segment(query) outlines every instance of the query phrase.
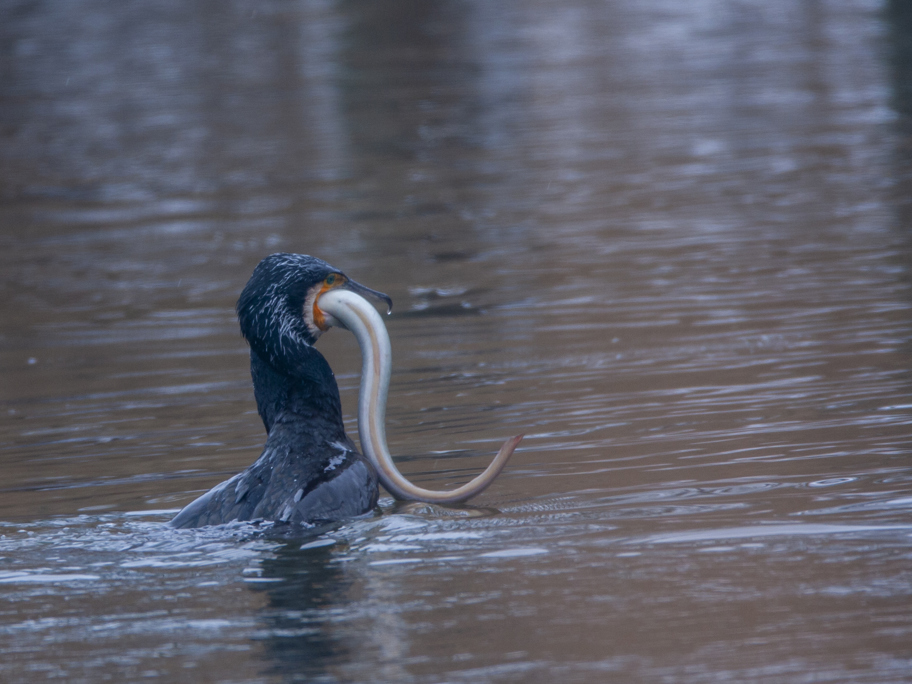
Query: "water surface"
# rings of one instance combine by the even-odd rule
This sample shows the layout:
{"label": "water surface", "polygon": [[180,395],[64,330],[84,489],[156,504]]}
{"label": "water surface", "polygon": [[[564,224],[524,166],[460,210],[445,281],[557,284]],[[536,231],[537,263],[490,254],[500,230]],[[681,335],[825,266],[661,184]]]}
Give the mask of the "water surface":
{"label": "water surface", "polygon": [[[909,205],[912,21],[899,3],[530,2],[279,2],[110,4],[88,0],[72,3],[11,3],[0,12],[0,454],[4,475],[0,500],[0,678],[5,681],[432,682],[905,682],[912,671],[912,411]],[[449,508],[382,501],[378,513],[305,538],[288,538],[252,525],[175,532],[162,525],[176,509],[255,459],[264,439],[232,306],[257,261],[275,250],[315,254],[396,301],[388,322],[395,362],[387,433],[402,470],[426,486],[453,487],[481,469],[508,435],[527,436],[498,483],[469,506]],[[345,331],[332,331],[318,344],[337,373],[353,435],[359,350]]]}

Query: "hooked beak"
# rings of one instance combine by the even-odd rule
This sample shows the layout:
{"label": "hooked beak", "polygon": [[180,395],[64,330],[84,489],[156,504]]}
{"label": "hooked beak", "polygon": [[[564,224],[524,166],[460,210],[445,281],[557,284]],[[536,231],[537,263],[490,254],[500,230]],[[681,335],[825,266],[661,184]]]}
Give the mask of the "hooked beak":
{"label": "hooked beak", "polygon": [[343,289],[348,290],[365,298],[377,302],[382,302],[386,304],[387,310],[386,314],[390,314],[393,306],[392,299],[384,293],[371,289],[352,280],[348,280],[338,289]]}
{"label": "hooked beak", "polygon": [[326,331],[330,327],[334,326],[348,329],[344,317],[334,315],[334,311],[330,303],[332,299],[331,294],[346,291],[354,294],[368,306],[367,301],[380,302],[385,303],[388,315],[392,310],[392,299],[384,293],[369,288],[347,278],[343,284],[333,287],[324,286],[316,295],[313,306],[313,321],[320,331]]}

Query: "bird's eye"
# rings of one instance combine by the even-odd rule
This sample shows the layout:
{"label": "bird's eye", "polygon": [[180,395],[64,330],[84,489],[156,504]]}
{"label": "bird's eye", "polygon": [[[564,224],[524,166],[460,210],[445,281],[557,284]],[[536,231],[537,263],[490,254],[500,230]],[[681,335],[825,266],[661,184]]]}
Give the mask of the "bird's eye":
{"label": "bird's eye", "polygon": [[335,284],[337,278],[336,274],[330,274],[330,275],[326,277],[324,281],[326,285],[331,286]]}
{"label": "bird's eye", "polygon": [[345,280],[346,280],[344,275],[337,273],[332,273],[327,276],[324,280],[324,288],[330,288],[338,286],[344,284]]}

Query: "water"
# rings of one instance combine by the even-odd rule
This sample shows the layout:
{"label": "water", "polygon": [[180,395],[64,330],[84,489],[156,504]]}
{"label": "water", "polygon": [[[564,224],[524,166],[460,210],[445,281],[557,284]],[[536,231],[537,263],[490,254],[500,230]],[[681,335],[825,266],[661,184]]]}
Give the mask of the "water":
{"label": "water", "polygon": [[[0,460],[0,648],[2,681],[373,682],[906,682],[912,680],[912,417],[910,259],[910,19],[901,2],[711,3],[258,2],[117,4],[7,3],[0,11]],[[252,526],[174,532],[162,525],[176,509],[257,457],[263,438],[232,305],[257,261],[279,250],[316,254],[396,301],[388,324],[395,357],[388,434],[403,471],[424,485],[450,487],[482,469],[507,435],[527,434],[509,467],[490,490],[464,508],[382,502],[377,514],[299,539]],[[335,330],[320,342],[339,379],[353,435],[359,362],[355,340]]]}

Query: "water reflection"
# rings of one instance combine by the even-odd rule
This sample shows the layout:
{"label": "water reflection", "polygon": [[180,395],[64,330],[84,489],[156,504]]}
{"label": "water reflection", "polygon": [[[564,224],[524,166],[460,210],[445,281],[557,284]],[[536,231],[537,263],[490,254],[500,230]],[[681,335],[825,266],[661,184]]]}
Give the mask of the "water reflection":
{"label": "water reflection", "polygon": [[269,606],[262,618],[266,624],[265,635],[269,670],[278,674],[297,675],[303,680],[317,679],[335,664],[357,657],[350,649],[362,647],[347,642],[335,633],[333,615],[342,616],[352,601],[353,581],[345,575],[344,566],[332,562],[332,551],[329,547],[301,548],[301,541],[286,544],[275,551],[274,557],[263,561],[261,573],[251,588],[265,592],[269,598]]}
{"label": "water reflection", "polygon": [[[293,541],[278,549],[271,558],[264,560],[260,577],[252,586],[269,594],[269,606],[260,615],[266,626],[263,632],[268,670],[288,681],[318,681],[324,678],[341,680],[407,681],[411,678],[403,664],[409,653],[409,645],[400,616],[404,599],[396,586],[390,586],[382,577],[351,568],[351,558],[339,557],[347,551],[335,538],[321,538],[302,545],[300,541]],[[370,672],[363,665],[367,662],[375,663]]]}

